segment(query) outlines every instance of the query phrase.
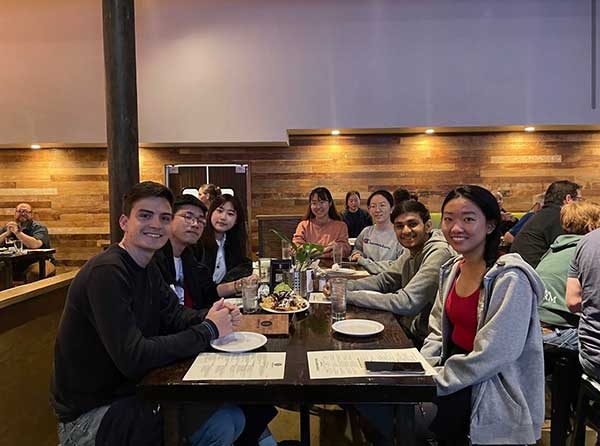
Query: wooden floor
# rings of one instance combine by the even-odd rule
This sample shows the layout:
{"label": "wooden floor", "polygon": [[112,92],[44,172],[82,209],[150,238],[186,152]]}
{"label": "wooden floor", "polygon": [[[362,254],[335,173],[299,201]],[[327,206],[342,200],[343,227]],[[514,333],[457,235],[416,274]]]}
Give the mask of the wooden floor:
{"label": "wooden floor", "polygon": [[[357,446],[363,444],[368,444],[361,438],[356,440],[352,440],[351,430],[348,425],[347,421],[340,410],[334,410],[335,406],[327,406],[332,409],[329,415],[325,417],[324,422],[316,416],[311,416],[311,446]],[[279,409],[279,414],[271,423],[269,427],[277,441],[288,440],[299,440],[299,416],[298,412]],[[547,419],[542,430],[542,437],[537,446],[550,446],[550,423]],[[587,427],[585,446],[595,446],[597,433]],[[568,438],[567,445],[570,444],[570,438]]]}

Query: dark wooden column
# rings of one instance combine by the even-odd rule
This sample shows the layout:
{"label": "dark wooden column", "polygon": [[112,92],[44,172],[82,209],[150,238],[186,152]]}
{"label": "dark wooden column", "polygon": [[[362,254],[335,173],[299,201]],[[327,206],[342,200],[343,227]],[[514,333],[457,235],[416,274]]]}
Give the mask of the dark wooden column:
{"label": "dark wooden column", "polygon": [[110,224],[111,242],[119,241],[123,235],[118,223],[121,210],[122,197],[139,179],[138,128],[136,69],[134,0],[103,0],[103,29],[105,72],[106,115],[108,159]]}

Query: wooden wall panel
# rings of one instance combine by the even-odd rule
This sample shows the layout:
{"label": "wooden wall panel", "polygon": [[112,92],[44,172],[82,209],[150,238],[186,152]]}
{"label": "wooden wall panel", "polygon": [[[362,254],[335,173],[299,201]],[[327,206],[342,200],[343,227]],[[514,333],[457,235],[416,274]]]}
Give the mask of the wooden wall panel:
{"label": "wooden wall panel", "polygon": [[[569,132],[406,135],[291,136],[289,147],[213,147],[146,148],[140,150],[141,179],[164,182],[164,164],[248,163],[252,195],[250,215],[279,214],[303,214],[307,205],[307,194],[312,188],[322,185],[330,188],[341,211],[346,190],[357,189],[363,196],[363,207],[370,192],[382,188],[392,190],[400,185],[417,193],[433,212],[438,212],[445,193],[456,184],[475,183],[505,193],[505,208],[514,211],[528,210],[532,195],[543,192],[549,183],[558,179],[569,179],[584,185],[584,197],[600,202],[600,132],[570,132]],[[0,177],[0,223],[12,219],[15,205],[22,201],[32,202],[38,218],[50,227],[60,264],[78,266],[100,249],[96,241],[108,239],[108,194],[106,153],[104,149],[52,149],[34,150],[0,150],[3,168]],[[255,219],[251,223],[253,252],[257,250],[257,225]]]}

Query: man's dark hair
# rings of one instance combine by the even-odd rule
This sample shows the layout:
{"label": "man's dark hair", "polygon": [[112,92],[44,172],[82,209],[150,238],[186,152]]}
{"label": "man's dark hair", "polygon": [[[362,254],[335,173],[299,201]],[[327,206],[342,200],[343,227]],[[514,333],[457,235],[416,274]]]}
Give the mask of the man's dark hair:
{"label": "man's dark hair", "polygon": [[418,196],[415,194],[410,192],[406,189],[402,188],[396,188],[398,189],[394,190],[392,194],[393,196],[394,205],[398,205],[399,203],[407,200],[411,200],[418,201]]}
{"label": "man's dark hair", "polygon": [[122,209],[122,213],[127,216],[129,216],[133,207],[136,202],[142,199],[152,197],[161,197],[167,200],[172,208],[174,199],[172,192],[165,186],[159,183],[151,181],[144,181],[133,186],[132,189],[123,196]]}
{"label": "man's dark hair", "polygon": [[559,180],[561,181],[556,181],[550,184],[545,193],[544,200],[544,205],[553,204],[562,206],[565,199],[567,195],[571,195],[574,199],[577,195],[577,190],[581,189],[581,186],[576,183],[566,180]]}
{"label": "man's dark hair", "polygon": [[429,211],[426,206],[422,203],[414,200],[405,200],[396,205],[393,209],[390,218],[393,223],[397,217],[402,214],[407,213],[415,213],[419,215],[424,224],[431,220],[431,216]]}
{"label": "man's dark hair", "polygon": [[183,195],[178,195],[175,199],[173,203],[173,211],[174,215],[182,206],[189,205],[197,207],[201,209],[204,215],[206,215],[208,210],[205,204],[200,200],[196,197],[190,194],[181,194]]}

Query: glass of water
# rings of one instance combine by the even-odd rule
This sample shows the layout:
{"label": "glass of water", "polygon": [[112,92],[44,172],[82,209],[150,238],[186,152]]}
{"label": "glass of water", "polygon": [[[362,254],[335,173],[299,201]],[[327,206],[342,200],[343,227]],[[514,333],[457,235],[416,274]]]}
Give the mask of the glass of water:
{"label": "glass of water", "polygon": [[23,242],[20,240],[15,240],[13,243],[14,250],[15,254],[22,254],[24,253],[23,246]]}
{"label": "glass of water", "polygon": [[292,249],[291,244],[287,241],[282,239],[281,243],[282,255],[282,259],[291,259]]}
{"label": "glass of water", "polygon": [[330,292],[331,307],[331,314],[333,322],[345,319],[346,315],[346,287],[347,279],[343,278],[333,278],[329,280],[331,293]]}
{"label": "glass of water", "polygon": [[246,314],[254,313],[258,311],[257,293],[258,289],[258,283],[244,283],[242,286],[242,293],[243,313]]}

